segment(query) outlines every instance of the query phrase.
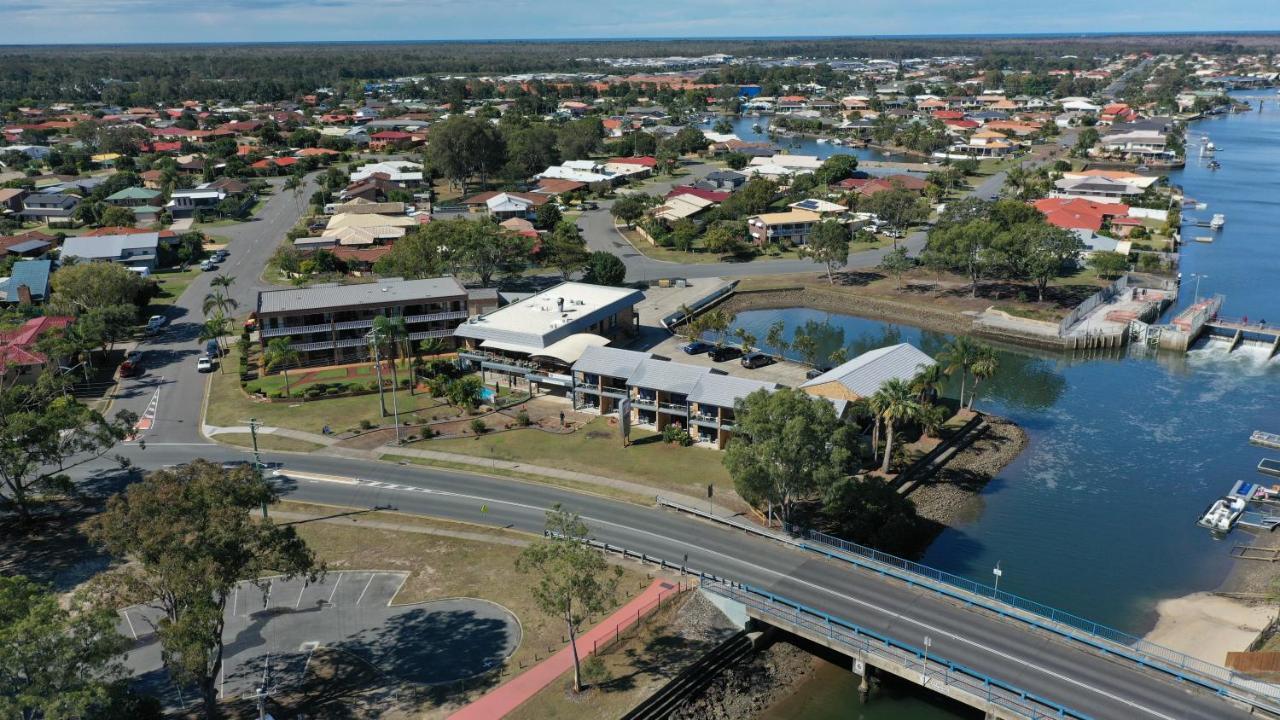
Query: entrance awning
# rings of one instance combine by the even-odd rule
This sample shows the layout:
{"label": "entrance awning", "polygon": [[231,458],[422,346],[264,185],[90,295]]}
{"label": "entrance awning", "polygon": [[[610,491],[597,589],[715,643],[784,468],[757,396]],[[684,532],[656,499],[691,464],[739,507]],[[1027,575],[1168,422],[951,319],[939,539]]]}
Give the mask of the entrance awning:
{"label": "entrance awning", "polygon": [[531,354],[533,358],[543,360],[551,360],[569,366],[574,364],[588,347],[596,347],[608,345],[610,341],[606,338],[590,333],[578,333],[565,338],[554,343]]}

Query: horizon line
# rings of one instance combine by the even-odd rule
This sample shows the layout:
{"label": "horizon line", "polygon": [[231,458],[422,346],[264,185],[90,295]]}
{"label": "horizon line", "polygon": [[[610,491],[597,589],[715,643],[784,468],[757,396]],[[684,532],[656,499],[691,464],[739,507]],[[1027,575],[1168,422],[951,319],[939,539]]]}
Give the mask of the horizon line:
{"label": "horizon line", "polygon": [[1179,36],[1186,37],[1225,35],[1240,37],[1250,37],[1280,35],[1280,29],[1265,30],[1211,30],[1113,31],[981,33],[924,33],[902,34],[890,33],[859,35],[734,35],[712,36],[556,37],[525,38],[511,37],[437,39],[362,39],[344,40],[296,39],[292,40],[161,41],[54,43],[0,43],[0,50],[12,49],[87,47],[113,48],[130,47],[272,46],[295,45],[350,45],[371,44],[394,45],[522,43],[529,44],[558,43],[665,42],[788,41],[893,40],[1044,39],[1151,37]]}

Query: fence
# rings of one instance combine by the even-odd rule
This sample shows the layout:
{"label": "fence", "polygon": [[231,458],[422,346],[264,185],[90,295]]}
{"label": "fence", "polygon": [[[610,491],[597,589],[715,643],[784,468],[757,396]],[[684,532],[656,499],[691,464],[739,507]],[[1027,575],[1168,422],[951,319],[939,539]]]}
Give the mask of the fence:
{"label": "fence", "polygon": [[1043,718],[1075,718],[1079,720],[1089,720],[1089,716],[929,652],[779,596],[746,586],[708,581],[701,586],[708,591],[738,602],[764,615],[777,619],[782,626],[791,625],[819,635],[846,649],[852,650],[855,657],[876,657],[886,664],[891,663],[908,672],[919,673],[921,686],[940,686],[978,701],[969,704],[980,707],[998,706],[1021,717],[1036,720]]}
{"label": "fence", "polygon": [[1070,329],[1086,315],[1101,304],[1109,301],[1129,286],[1129,275],[1122,275],[1109,285],[1088,298],[1075,308],[1059,323],[1058,332],[1059,337],[1065,337]]}
{"label": "fence", "polygon": [[621,641],[627,630],[638,627],[642,621],[663,607],[664,601],[668,606],[671,601],[689,589],[691,586],[680,580],[674,589],[661,591],[657,598],[636,611],[634,617],[625,619],[617,623],[612,630],[612,634],[605,637],[603,643],[598,638],[592,642],[592,654],[605,650]]}
{"label": "fence", "polygon": [[[1204,661],[1095,622],[960,576],[955,575],[813,530],[804,530],[799,533],[803,538],[837,549],[840,555],[827,552],[817,547],[805,547],[883,574],[891,575],[914,585],[952,596],[966,603],[974,603],[1007,617],[1027,623],[1039,628],[1199,685],[1215,692],[1273,712],[1280,712],[1280,708],[1243,697],[1218,684],[1273,700],[1280,700],[1280,688],[1236,673],[1230,669]],[[1011,608],[1023,613],[1010,613]]]}

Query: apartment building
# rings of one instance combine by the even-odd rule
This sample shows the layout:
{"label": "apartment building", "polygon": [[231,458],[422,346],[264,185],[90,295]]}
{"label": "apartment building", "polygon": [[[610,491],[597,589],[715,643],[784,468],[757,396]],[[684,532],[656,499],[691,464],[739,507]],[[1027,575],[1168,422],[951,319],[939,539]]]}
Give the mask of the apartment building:
{"label": "apartment building", "polygon": [[305,288],[294,288],[259,292],[256,315],[263,347],[277,337],[288,337],[293,348],[299,352],[301,365],[364,361],[370,354],[366,337],[377,316],[403,320],[410,343],[415,346],[425,340],[436,338],[452,348],[454,331],[471,313],[487,310],[485,303],[497,307],[494,301],[469,302],[469,293],[456,279],[449,276],[415,280],[389,278],[373,283],[353,285],[326,284]]}

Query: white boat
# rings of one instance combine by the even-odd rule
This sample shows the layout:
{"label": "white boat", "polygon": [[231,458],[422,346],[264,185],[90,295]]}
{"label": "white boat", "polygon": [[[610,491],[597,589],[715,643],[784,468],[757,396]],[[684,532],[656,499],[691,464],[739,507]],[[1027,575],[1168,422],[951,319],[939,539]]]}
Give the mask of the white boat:
{"label": "white boat", "polygon": [[1215,153],[1217,148],[1214,143],[1207,140],[1203,148],[1203,153],[1207,154],[1211,154]]}
{"label": "white boat", "polygon": [[1217,500],[1207,508],[1197,524],[1216,532],[1225,533],[1230,531],[1246,508],[1247,503],[1245,499],[1237,496],[1229,496]]}
{"label": "white boat", "polygon": [[830,141],[832,145],[840,146],[844,145],[844,141],[838,138],[835,138]]}
{"label": "white boat", "polygon": [[1210,223],[1210,227],[1214,229],[1221,229],[1225,224],[1226,220],[1225,215],[1219,213],[1212,216]]}
{"label": "white boat", "polygon": [[819,144],[826,144],[830,141],[826,138],[822,138],[820,137],[815,140]]}

